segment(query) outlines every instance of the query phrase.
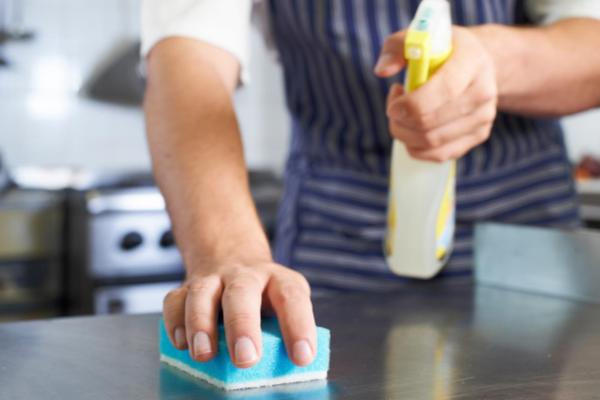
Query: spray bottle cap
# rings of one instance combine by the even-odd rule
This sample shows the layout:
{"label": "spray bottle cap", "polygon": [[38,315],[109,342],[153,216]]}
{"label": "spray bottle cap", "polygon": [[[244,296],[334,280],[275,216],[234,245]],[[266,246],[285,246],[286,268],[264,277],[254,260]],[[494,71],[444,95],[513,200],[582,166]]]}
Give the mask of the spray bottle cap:
{"label": "spray bottle cap", "polygon": [[[445,55],[452,47],[452,22],[450,5],[447,0],[423,0],[420,4],[415,17],[410,25],[409,30],[429,33],[431,44],[431,56],[434,58]],[[420,54],[411,54],[417,57],[412,57],[408,48],[408,58],[419,58]]]}

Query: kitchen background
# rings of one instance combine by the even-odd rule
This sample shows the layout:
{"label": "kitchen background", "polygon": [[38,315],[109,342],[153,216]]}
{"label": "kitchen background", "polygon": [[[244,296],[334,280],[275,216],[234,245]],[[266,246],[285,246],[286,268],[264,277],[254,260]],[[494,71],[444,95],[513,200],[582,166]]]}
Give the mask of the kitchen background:
{"label": "kitchen background", "polygon": [[[137,55],[139,0],[0,0],[0,204],[0,320],[86,313],[143,312],[160,310],[163,295],[181,279],[182,269],[161,198],[152,183],[140,104],[143,88]],[[273,54],[266,49],[258,32],[253,32],[253,58],[250,67],[252,82],[236,96],[254,194],[267,230],[272,230],[273,218],[281,186],[279,177],[284,163],[288,135],[280,73]],[[570,155],[580,177],[587,178],[600,173],[600,168],[593,158],[600,157],[600,115],[600,111],[567,118],[565,124]],[[600,215],[596,210],[596,182],[592,179],[580,185],[585,215],[593,226]]]}

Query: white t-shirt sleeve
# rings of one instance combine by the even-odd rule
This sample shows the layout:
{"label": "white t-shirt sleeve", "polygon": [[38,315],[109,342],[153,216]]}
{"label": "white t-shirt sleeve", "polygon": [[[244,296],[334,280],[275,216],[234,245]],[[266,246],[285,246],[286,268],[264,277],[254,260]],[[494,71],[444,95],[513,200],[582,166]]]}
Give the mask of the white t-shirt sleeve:
{"label": "white t-shirt sleeve", "polygon": [[587,17],[600,19],[600,0],[527,0],[526,4],[528,15],[535,22],[541,24],[550,24],[562,19],[578,17]]}
{"label": "white t-shirt sleeve", "polygon": [[141,56],[146,57],[154,46],[161,40],[168,37],[186,37],[205,41],[229,52],[237,58],[240,64],[242,81],[247,81],[247,74],[249,58],[250,17],[252,5],[252,0],[141,0]]}

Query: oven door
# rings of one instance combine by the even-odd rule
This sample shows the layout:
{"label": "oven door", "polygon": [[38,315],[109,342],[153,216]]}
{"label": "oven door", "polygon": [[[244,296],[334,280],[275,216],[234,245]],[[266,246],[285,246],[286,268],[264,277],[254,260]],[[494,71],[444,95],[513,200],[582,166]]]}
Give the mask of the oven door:
{"label": "oven door", "polygon": [[132,314],[161,312],[163,299],[169,291],[179,286],[180,282],[170,282],[164,283],[139,284],[122,286],[109,286],[96,289],[94,296],[94,310],[96,314]]}

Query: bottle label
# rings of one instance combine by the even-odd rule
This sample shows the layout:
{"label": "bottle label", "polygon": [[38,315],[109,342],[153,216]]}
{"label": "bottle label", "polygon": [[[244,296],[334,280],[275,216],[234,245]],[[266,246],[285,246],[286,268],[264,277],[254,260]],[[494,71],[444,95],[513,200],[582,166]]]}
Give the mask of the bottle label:
{"label": "bottle label", "polygon": [[436,257],[441,262],[445,262],[451,253],[454,233],[455,229],[455,193],[456,171],[456,162],[453,160],[447,181],[445,190],[438,214],[436,226]]}

